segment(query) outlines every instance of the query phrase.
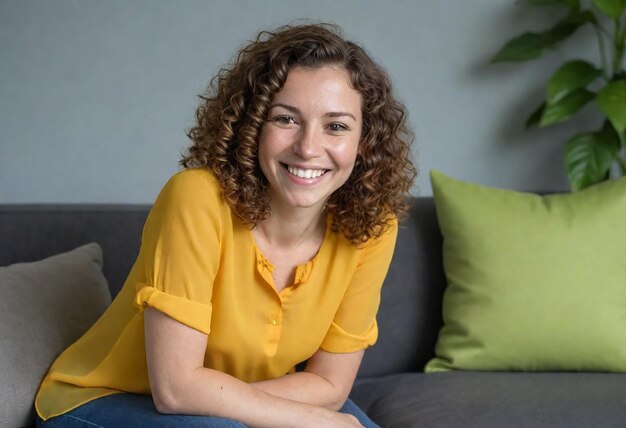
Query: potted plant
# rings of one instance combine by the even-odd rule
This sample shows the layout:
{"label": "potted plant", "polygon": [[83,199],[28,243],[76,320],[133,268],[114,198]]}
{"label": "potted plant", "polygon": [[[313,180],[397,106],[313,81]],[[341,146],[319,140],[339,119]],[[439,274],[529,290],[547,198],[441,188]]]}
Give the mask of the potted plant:
{"label": "potted plant", "polygon": [[605,116],[604,123],[597,130],[579,133],[570,138],[565,148],[565,163],[567,174],[572,190],[578,190],[618,175],[626,175],[626,73],[624,66],[626,39],[626,0],[525,0],[526,5],[537,6],[557,5],[566,8],[566,15],[548,30],[539,33],[527,32],[508,41],[492,58],[492,62],[526,61],[536,58],[558,47],[581,27],[589,25],[594,27],[599,52],[600,66],[581,59],[566,62],[555,71],[547,82],[546,99],[527,119],[526,127],[546,127],[568,120],[584,106],[593,101]]}

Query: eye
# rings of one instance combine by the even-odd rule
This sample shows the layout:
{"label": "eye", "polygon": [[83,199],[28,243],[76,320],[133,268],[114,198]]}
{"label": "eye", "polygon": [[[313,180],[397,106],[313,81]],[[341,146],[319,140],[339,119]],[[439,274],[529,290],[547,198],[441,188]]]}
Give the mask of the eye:
{"label": "eye", "polygon": [[294,117],[287,115],[280,115],[273,118],[273,121],[284,125],[295,124],[296,122],[294,118]]}
{"label": "eye", "polygon": [[334,132],[346,131],[350,129],[345,125],[341,123],[335,122],[328,124],[329,129]]}

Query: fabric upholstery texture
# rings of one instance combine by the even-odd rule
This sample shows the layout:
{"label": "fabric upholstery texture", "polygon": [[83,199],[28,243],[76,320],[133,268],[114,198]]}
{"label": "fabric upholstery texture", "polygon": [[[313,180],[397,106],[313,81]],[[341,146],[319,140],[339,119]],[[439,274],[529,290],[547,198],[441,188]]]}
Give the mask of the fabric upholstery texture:
{"label": "fabric upholstery texture", "polygon": [[34,423],[34,411],[33,404],[36,391],[50,364],[57,355],[86,331],[104,311],[110,303],[111,298],[107,282],[102,273],[102,250],[98,244],[91,243],[68,252],[56,255],[37,262],[19,263],[0,268],[0,319],[0,425],[10,427],[26,426]]}
{"label": "fabric upholstery texture", "polygon": [[359,377],[381,376],[401,372],[422,371],[425,364],[432,358],[438,331],[442,323],[441,316],[441,301],[446,282],[442,262],[442,239],[436,219],[434,202],[432,198],[423,197],[412,199],[410,216],[401,220],[394,255],[384,284],[382,288],[381,303],[377,317],[379,329],[379,336],[377,344],[367,350],[359,370]]}
{"label": "fabric upholstery texture", "polygon": [[552,428],[626,427],[626,374],[590,373],[524,373],[451,371],[439,373],[406,373],[360,380],[356,384],[350,398],[358,405],[379,425],[386,428]]}
{"label": "fabric upholstery texture", "polygon": [[599,371],[626,372],[626,321],[624,309],[626,298],[626,227],[626,178],[607,182],[573,193],[544,196],[489,188],[456,180],[434,171],[431,176],[439,221],[444,237],[444,264],[448,282],[443,301],[444,322],[435,351],[438,356],[427,364],[425,371],[460,370]]}
{"label": "fabric upholstery texture", "polygon": [[36,261],[56,254],[63,253],[90,242],[96,242],[102,247],[104,258],[103,274],[107,279],[112,297],[116,296],[124,282],[138,254],[143,226],[151,205],[109,204],[0,204],[0,267],[20,262]]}

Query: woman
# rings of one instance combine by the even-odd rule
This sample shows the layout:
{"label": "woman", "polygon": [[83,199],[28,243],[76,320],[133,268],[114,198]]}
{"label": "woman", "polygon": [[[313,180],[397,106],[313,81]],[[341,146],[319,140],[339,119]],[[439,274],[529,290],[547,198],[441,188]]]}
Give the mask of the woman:
{"label": "woman", "polygon": [[[95,325],[56,360],[43,382],[36,399],[39,426],[287,426],[336,427],[376,426],[348,397],[365,349],[377,340],[376,314],[382,285],[395,245],[398,218],[406,209],[404,200],[416,173],[411,162],[404,108],[392,97],[388,76],[359,46],[342,38],[335,27],[324,25],[285,26],[274,32],[262,32],[256,40],[241,50],[233,67],[219,71],[197,111],[197,124],[188,133],[193,143],[181,163],[185,168],[170,179],[157,198],[144,227],[140,253],[119,295]],[[305,370],[296,372],[294,366],[306,360]]]}

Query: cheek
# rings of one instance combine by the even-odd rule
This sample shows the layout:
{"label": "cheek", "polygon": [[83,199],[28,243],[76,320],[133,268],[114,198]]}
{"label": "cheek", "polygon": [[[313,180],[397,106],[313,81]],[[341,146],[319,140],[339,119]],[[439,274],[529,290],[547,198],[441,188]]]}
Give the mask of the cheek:
{"label": "cheek", "polygon": [[349,167],[352,168],[356,160],[357,154],[359,151],[359,145],[358,141],[350,141],[338,147],[337,146],[336,155],[337,160],[345,167]]}
{"label": "cheek", "polygon": [[261,160],[266,157],[271,155],[273,151],[273,148],[276,144],[276,138],[273,134],[270,128],[264,127],[261,131],[259,138],[258,148],[259,156]]}
{"label": "cheek", "polygon": [[262,153],[269,156],[275,155],[283,151],[288,146],[289,134],[283,130],[280,130],[270,126],[262,128],[259,139],[259,155]]}

